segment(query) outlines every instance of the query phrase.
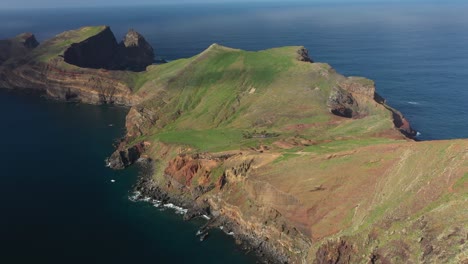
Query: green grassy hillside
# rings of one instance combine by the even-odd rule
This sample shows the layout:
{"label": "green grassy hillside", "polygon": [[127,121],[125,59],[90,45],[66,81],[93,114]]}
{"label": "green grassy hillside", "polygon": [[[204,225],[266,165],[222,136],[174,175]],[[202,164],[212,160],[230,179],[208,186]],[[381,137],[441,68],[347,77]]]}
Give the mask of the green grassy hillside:
{"label": "green grassy hillside", "polygon": [[62,56],[71,44],[91,39],[94,46],[102,39],[113,46],[114,38],[107,26],[81,28],[60,34],[23,56],[9,59],[6,63],[8,70],[3,76],[8,82],[6,87],[17,87],[26,84],[43,85],[49,95],[60,94],[67,100],[65,88],[91,103],[115,102],[116,89],[120,91],[121,102],[132,106],[126,120],[127,136],[113,157],[137,159],[141,155],[151,158],[156,165],[147,190],[157,190],[209,205],[218,216],[222,215],[240,228],[235,231],[270,245],[279,255],[288,257],[292,263],[466,263],[468,256],[467,240],[468,140],[415,142],[399,132],[411,130],[408,122],[375,93],[375,83],[367,78],[341,76],[329,64],[308,61],[304,47],[285,47],[253,52],[229,48],[214,44],[195,57],[150,66],[143,72],[114,71],[82,68],[66,63]]}
{"label": "green grassy hillside", "polygon": [[[133,76],[132,84],[142,103],[134,107],[127,118],[128,131],[138,130],[137,136],[130,136],[130,145],[145,140],[152,146],[146,152],[159,163],[153,179],[161,186],[171,186],[174,180],[193,192],[197,187],[220,182],[220,175],[225,175],[227,184],[222,191],[209,191],[200,198],[215,201],[220,197],[228,204],[237,208],[245,221],[262,219],[260,207],[273,208],[312,241],[311,248],[296,259],[298,252],[291,251],[294,261],[303,258],[310,263],[319,259],[333,261],[342,254],[349,254],[352,263],[367,263],[371,258],[378,259],[383,263],[420,262],[435,263],[439,261],[455,263],[466,258],[467,247],[464,241],[468,216],[466,208],[468,188],[466,181],[468,144],[466,140],[417,143],[403,136],[395,127],[391,108],[376,101],[374,84],[371,80],[355,77],[347,78],[337,73],[327,64],[298,61],[298,51],[303,47],[286,47],[253,52],[227,48],[214,44],[195,57],[149,67],[147,71]],[[351,98],[354,102],[352,107],[358,114],[350,119],[330,113],[330,98]],[[236,153],[240,155],[221,162],[204,157],[185,160],[187,155],[208,152],[217,155]],[[244,178],[230,175],[240,170],[236,166],[244,167],[247,161],[249,165]],[[347,251],[340,252],[334,243],[346,243]],[[264,215],[267,222],[272,220]]]}
{"label": "green grassy hillside", "polygon": [[[290,141],[313,140],[317,143],[329,141],[358,139],[388,134],[390,138],[401,138],[394,129],[390,112],[370,97],[356,95],[362,99],[360,107],[366,111],[366,115],[359,119],[349,119],[336,116],[330,113],[327,103],[333,87],[350,82],[360,86],[368,85],[372,81],[355,78],[347,78],[336,73],[329,65],[321,63],[310,63],[297,60],[297,51],[302,47],[286,47],[254,52],[231,49],[214,44],[198,56],[169,63],[150,67],[147,72],[139,73],[134,82],[138,95],[146,99],[140,106],[150,110],[155,123],[147,134],[151,139],[169,143],[179,143],[195,147],[199,151],[215,151],[234,149],[282,140]],[[275,135],[271,138],[262,138],[260,133]],[[250,139],[247,134],[253,135]]]}

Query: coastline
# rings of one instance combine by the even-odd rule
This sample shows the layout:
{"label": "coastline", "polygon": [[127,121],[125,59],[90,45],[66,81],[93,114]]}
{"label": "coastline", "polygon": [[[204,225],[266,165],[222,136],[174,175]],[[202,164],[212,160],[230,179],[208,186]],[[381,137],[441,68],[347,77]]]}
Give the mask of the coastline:
{"label": "coastline", "polygon": [[[463,230],[463,217],[439,203],[442,197],[450,197],[453,207],[463,207],[463,189],[466,176],[465,152],[467,142],[456,141],[415,143],[411,138],[417,133],[400,112],[386,105],[385,100],[375,92],[375,83],[367,78],[341,76],[329,64],[313,63],[304,47],[285,47],[256,52],[249,52],[216,45],[212,45],[198,56],[157,67],[150,66],[144,75],[133,73],[122,81],[119,91],[111,89],[116,84],[92,77],[103,72],[92,70],[78,79],[55,75],[46,69],[32,81],[29,74],[30,65],[25,65],[15,78],[9,78],[12,87],[43,80],[67,83],[79,92],[61,89],[55,99],[101,104],[135,103],[126,117],[126,134],[106,163],[110,168],[123,169],[139,161],[145,165],[134,187],[144,199],[166,207],[179,208],[185,219],[207,216],[211,219],[199,230],[200,239],[206,239],[211,228],[219,228],[233,236],[246,251],[253,251],[270,263],[333,263],[345,258],[350,262],[382,259],[419,258],[418,252],[424,247],[439,247],[453,250],[447,254],[432,250],[422,258],[459,258],[459,252],[448,245],[457,239],[449,233],[451,240],[438,238],[452,231],[439,228],[438,222],[453,212],[453,223],[447,226]],[[245,79],[237,79],[237,72],[229,69],[240,66]],[[433,216],[432,222],[419,225],[426,215]],[[215,69],[213,79],[205,76]],[[122,77],[116,72],[109,79]],[[90,91],[87,83],[95,84]],[[438,161],[431,164],[426,164],[427,160]],[[71,66],[60,61],[64,68]],[[405,235],[392,237],[397,232]],[[413,243],[415,236],[420,244]],[[55,96],[48,90],[47,96]],[[287,61],[283,68],[277,67]]]}
{"label": "coastline", "polygon": [[200,241],[208,239],[210,230],[215,229],[222,230],[226,236],[232,236],[235,241],[237,246],[246,254],[252,253],[259,258],[259,263],[269,263],[273,264],[290,263],[287,255],[283,254],[272,244],[258,237],[244,229],[241,225],[224,216],[221,216],[219,212],[210,210],[210,206],[205,200],[201,203],[189,198],[167,192],[157,185],[152,178],[155,164],[151,159],[140,159],[133,166],[138,166],[138,177],[136,182],[133,187],[133,192],[135,195],[129,198],[133,201],[140,201],[152,203],[157,207],[164,207],[174,209],[174,213],[183,215],[183,221],[190,221],[196,218],[202,218],[206,220],[206,223],[200,227],[199,231],[194,236],[200,237]]}

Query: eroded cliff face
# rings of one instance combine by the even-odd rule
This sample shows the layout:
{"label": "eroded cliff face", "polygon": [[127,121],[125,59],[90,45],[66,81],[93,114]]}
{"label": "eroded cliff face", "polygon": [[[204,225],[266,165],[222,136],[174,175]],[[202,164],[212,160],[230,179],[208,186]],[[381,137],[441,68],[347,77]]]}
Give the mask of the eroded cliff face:
{"label": "eroded cliff face", "polygon": [[[201,235],[213,228],[221,228],[227,233],[235,237],[237,242],[245,249],[256,251],[264,261],[271,263],[307,263],[305,254],[311,246],[311,240],[305,236],[286,219],[281,213],[270,206],[266,206],[249,193],[243,190],[244,186],[249,183],[249,173],[260,164],[254,160],[255,155],[231,152],[217,155],[209,154],[178,154],[171,158],[167,156],[165,161],[158,162],[159,166],[164,166],[162,178],[156,179],[151,177],[152,172],[138,181],[136,187],[143,195],[167,202],[180,204],[190,209],[187,214],[189,218],[203,214],[209,214],[211,218],[205,226],[200,229]],[[174,151],[171,146],[159,146],[165,154]]]}
{"label": "eroded cliff face", "polygon": [[338,116],[349,118],[359,119],[368,116],[372,113],[374,107],[369,107],[370,104],[377,103],[392,113],[393,122],[396,128],[408,138],[414,138],[417,133],[411,126],[408,120],[404,117],[402,113],[386,104],[385,99],[376,93],[375,85],[374,82],[368,79],[357,77],[349,77],[333,87],[328,100],[328,105],[330,112]]}
{"label": "eroded cliff face", "polygon": [[133,105],[136,101],[129,86],[124,82],[115,77],[114,73],[110,73],[102,71],[96,71],[80,68],[65,68],[55,65],[63,63],[60,57],[54,61],[46,64],[40,63],[28,63],[15,68],[5,68],[0,71],[0,87],[11,89],[32,89],[40,91],[50,97],[58,100],[87,103],[92,104],[108,104]]}

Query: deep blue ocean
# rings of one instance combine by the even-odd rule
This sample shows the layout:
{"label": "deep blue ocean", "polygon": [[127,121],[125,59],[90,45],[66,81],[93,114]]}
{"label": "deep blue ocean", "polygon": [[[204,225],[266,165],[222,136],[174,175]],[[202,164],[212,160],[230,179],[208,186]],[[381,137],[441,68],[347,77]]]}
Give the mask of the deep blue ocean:
{"label": "deep blue ocean", "polygon": [[[408,118],[423,140],[462,138],[468,137],[468,4],[329,4],[279,3],[265,3],[259,4],[168,5],[140,7],[57,9],[0,10],[0,39],[10,37],[22,32],[33,32],[41,42],[63,31],[87,25],[109,25],[120,40],[130,27],[142,33],[154,47],[158,57],[170,60],[196,55],[213,43],[249,50],[255,50],[288,45],[304,45],[316,61],[329,63],[343,75],[364,76],[376,81],[378,92],[394,107],[398,109]],[[255,263],[255,258],[240,251],[231,238],[215,231],[207,241],[200,243],[194,235],[203,221],[183,222],[182,217],[169,210],[161,211],[150,204],[129,202],[129,191],[136,178],[136,168],[115,172],[104,167],[104,159],[112,152],[114,140],[124,134],[124,118],[128,109],[115,107],[79,105],[55,102],[29,95],[0,91],[1,130],[0,135],[0,263]]]}

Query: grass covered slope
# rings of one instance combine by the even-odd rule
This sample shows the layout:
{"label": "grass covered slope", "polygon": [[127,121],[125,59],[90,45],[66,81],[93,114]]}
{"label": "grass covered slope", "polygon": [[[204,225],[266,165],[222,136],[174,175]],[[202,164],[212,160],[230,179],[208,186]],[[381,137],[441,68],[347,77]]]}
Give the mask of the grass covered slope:
{"label": "grass covered slope", "polygon": [[286,47],[254,52],[232,49],[214,44],[195,57],[152,66],[132,79],[136,94],[143,101],[131,109],[127,119],[127,145],[145,142],[146,154],[157,162],[157,167],[151,182],[168,193],[210,205],[213,211],[244,227],[245,235],[263,238],[294,263],[438,263],[443,262],[456,263],[467,259],[467,202],[468,144],[466,140],[414,142],[401,134],[399,130],[411,130],[407,121],[375,93],[374,82],[357,76],[348,78],[336,73],[328,64],[304,62],[302,47]]}
{"label": "grass covered slope", "polygon": [[[139,87],[137,94],[146,99],[139,107],[145,109],[148,118],[153,124],[145,134],[169,143],[176,143],[178,137],[181,144],[199,144],[206,145],[198,150],[203,151],[213,151],[210,145],[219,146],[218,150],[237,148],[259,142],[259,139],[244,139],[246,133],[255,134],[263,131],[276,135],[274,140],[299,138],[312,139],[318,142],[339,139],[352,139],[374,137],[385,134],[392,138],[403,138],[394,128],[391,112],[374,100],[374,89],[372,81],[361,78],[347,78],[338,74],[327,64],[302,62],[297,59],[299,47],[289,47],[253,52],[231,49],[214,44],[199,55],[189,59],[179,60],[167,64],[148,67],[148,71],[140,74],[135,80],[135,86]],[[331,114],[328,106],[330,95],[337,87],[351,84],[363,88],[363,94],[355,93],[355,100],[359,102],[360,117],[355,119],[341,118]],[[210,136],[202,140],[196,135],[206,130],[210,131]],[[129,131],[133,132],[130,126]]]}
{"label": "grass covered slope", "polygon": [[[374,255],[391,263],[417,263],[421,262],[436,263],[455,263],[465,258],[468,249],[464,241],[467,233],[466,227],[468,216],[466,205],[468,201],[466,177],[468,170],[468,143],[465,139],[452,141],[388,143],[354,148],[342,151],[328,151],[324,153],[313,151],[292,153],[284,160],[284,154],[274,162],[252,172],[245,187],[246,195],[278,210],[315,241],[326,239],[345,237],[353,251],[361,253],[367,257]],[[312,259],[317,256],[316,250],[322,246],[318,243],[311,248]],[[269,192],[274,189],[274,195],[262,195]]]}
{"label": "grass covered slope", "polygon": [[[151,159],[156,166],[149,178],[142,176],[136,186],[144,195],[197,208],[209,208],[213,218],[211,225],[222,225],[233,232],[236,239],[250,243],[250,248],[274,257],[275,262],[304,263],[468,263],[468,209],[468,140],[415,142],[409,138],[416,133],[401,113],[385,104],[385,100],[376,93],[374,82],[366,78],[342,76],[326,63],[312,63],[304,47],[285,47],[253,52],[229,48],[214,44],[197,56],[160,65],[149,66],[144,72],[117,71],[112,67],[118,45],[112,32],[105,25],[64,32],[38,46],[32,35],[21,35],[19,39],[1,42],[0,87],[13,89],[28,88],[44,91],[48,96],[62,100],[101,104],[120,104],[132,106],[126,120],[127,135],[109,161],[112,168],[124,168],[143,156]],[[89,65],[85,69],[76,65]]]}

